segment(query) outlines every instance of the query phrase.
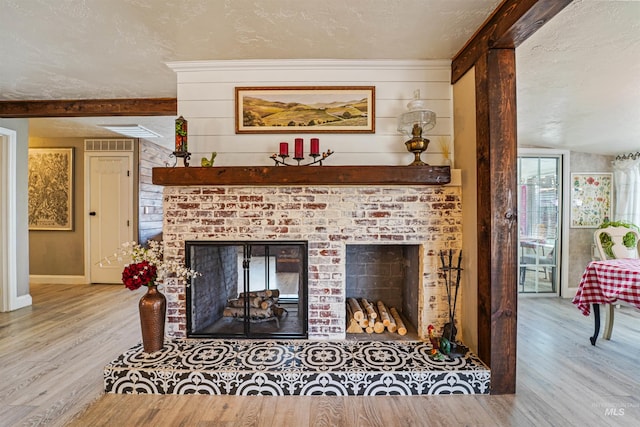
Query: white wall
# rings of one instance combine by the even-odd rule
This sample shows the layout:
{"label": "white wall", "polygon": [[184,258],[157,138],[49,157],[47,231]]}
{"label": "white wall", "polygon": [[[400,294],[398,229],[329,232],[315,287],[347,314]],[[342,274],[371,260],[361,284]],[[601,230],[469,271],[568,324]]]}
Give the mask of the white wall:
{"label": "white wall", "polygon": [[[8,129],[15,132],[15,139],[6,135],[0,142],[4,144],[16,144],[10,148],[4,146],[3,162],[8,161],[7,152],[12,151],[16,162],[13,169],[15,174],[12,179],[15,192],[12,210],[15,215],[12,226],[15,226],[15,248],[10,248],[16,252],[11,255],[15,261],[11,267],[5,265],[3,273],[8,272],[7,267],[12,269],[12,275],[15,279],[11,286],[3,280],[2,286],[3,293],[11,291],[11,295],[3,294],[3,299],[9,302],[5,304],[5,309],[12,310],[31,305],[31,298],[29,294],[29,254],[28,247],[29,243],[28,232],[28,175],[27,170],[28,148],[28,119],[0,119],[0,128]],[[0,236],[3,240],[2,244],[7,248],[6,233]],[[9,177],[5,174],[2,185],[8,184]],[[0,173],[5,173],[7,164]],[[6,220],[6,213],[2,220]],[[4,253],[5,259],[8,253]],[[3,192],[2,196],[7,197]],[[8,203],[5,199],[3,203]],[[9,206],[4,204],[3,207]]]}
{"label": "white wall", "polygon": [[[331,150],[336,153],[326,161],[325,165],[405,165],[413,161],[413,155],[407,152],[404,144],[405,138],[396,131],[397,116],[406,110],[406,104],[413,98],[415,89],[420,89],[420,96],[437,115],[437,126],[426,134],[431,142],[421,159],[432,165],[444,165],[440,140],[452,141],[452,88],[450,82],[450,61],[400,61],[382,60],[378,61],[328,60],[248,60],[244,61],[219,61],[173,62],[167,65],[177,72],[178,113],[188,120],[188,141],[193,165],[199,165],[201,157],[209,156],[212,151],[218,152],[215,166],[273,165],[270,155],[278,151],[278,142],[289,142],[292,150],[294,137],[304,137],[306,152],[310,137],[320,138],[321,151]],[[236,86],[376,86],[376,132],[372,134],[235,134],[235,90]]]}
{"label": "white wall", "polygon": [[475,68],[471,68],[454,86],[455,112],[455,144],[459,151],[456,161],[455,166],[462,170],[462,185],[463,261],[463,271],[461,284],[462,292],[461,306],[462,314],[462,340],[472,351],[477,353],[478,346],[477,319],[478,288],[477,259],[478,246],[477,233],[477,204],[476,125]]}

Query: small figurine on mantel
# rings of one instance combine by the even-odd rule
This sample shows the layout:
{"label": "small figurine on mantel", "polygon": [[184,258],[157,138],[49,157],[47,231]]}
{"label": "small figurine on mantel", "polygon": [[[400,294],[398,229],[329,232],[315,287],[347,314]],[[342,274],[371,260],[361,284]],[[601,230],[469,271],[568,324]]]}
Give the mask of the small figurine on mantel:
{"label": "small figurine on mantel", "polygon": [[215,159],[217,155],[217,152],[212,152],[211,157],[211,159],[207,159],[206,157],[202,157],[201,162],[201,166],[204,167],[212,167],[214,163]]}

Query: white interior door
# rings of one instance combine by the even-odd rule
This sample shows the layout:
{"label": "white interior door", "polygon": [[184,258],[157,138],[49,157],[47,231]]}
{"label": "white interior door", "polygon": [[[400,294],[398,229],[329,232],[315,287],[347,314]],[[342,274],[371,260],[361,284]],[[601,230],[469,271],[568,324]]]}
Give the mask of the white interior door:
{"label": "white interior door", "polygon": [[121,283],[122,264],[116,262],[110,264],[102,261],[111,256],[125,242],[133,240],[133,185],[131,173],[133,161],[132,154],[128,153],[89,153],[87,157],[89,183],[87,184],[90,192],[88,209],[90,265],[89,279],[91,283]]}

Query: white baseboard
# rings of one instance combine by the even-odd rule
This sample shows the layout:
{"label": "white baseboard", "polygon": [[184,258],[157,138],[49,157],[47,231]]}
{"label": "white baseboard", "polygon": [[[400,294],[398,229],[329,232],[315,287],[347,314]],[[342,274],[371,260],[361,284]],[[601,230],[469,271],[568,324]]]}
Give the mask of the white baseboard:
{"label": "white baseboard", "polygon": [[43,284],[88,284],[88,279],[84,276],[58,275],[30,275],[29,277],[30,283]]}
{"label": "white baseboard", "polygon": [[19,296],[14,300],[12,305],[11,310],[16,310],[25,307],[31,306],[32,304],[32,298],[30,294],[26,294],[26,295]]}

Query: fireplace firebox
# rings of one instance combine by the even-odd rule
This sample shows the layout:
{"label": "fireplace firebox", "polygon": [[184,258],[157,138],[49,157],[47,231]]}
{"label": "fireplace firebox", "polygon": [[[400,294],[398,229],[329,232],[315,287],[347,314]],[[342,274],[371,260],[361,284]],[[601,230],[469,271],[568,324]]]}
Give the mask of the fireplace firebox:
{"label": "fireplace firebox", "polygon": [[[421,245],[377,244],[347,244],[346,249],[346,296],[360,300],[364,298],[371,302],[382,301],[387,308],[395,307],[401,315],[411,334],[407,337],[417,338],[416,329],[418,322],[418,302],[419,298]],[[384,339],[401,339],[396,333],[385,337],[376,335],[369,337]]]}
{"label": "fireplace firebox", "polygon": [[189,267],[202,274],[198,278],[192,278],[186,293],[187,319],[187,336],[201,338],[307,338],[307,274],[307,241],[185,241],[185,261]]}

